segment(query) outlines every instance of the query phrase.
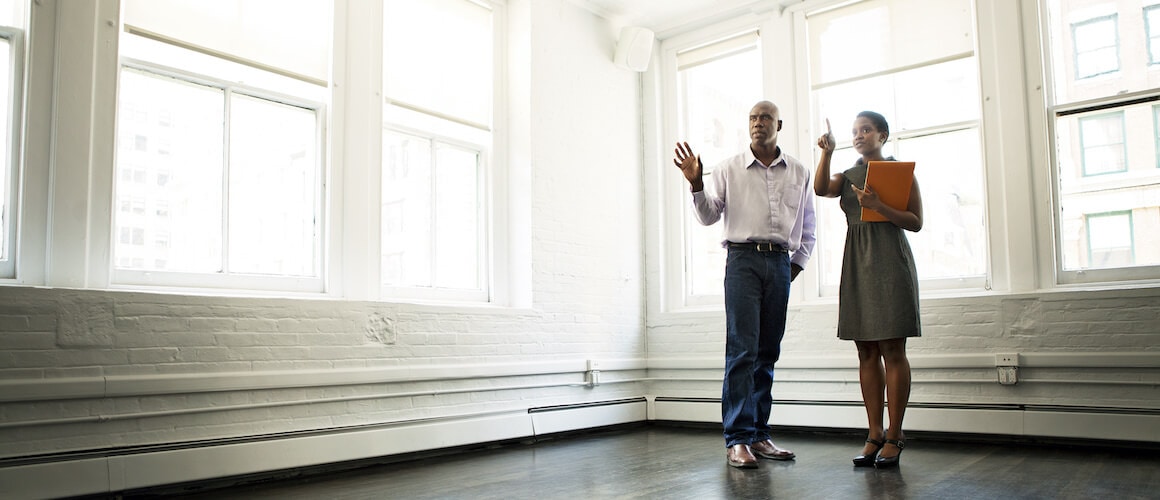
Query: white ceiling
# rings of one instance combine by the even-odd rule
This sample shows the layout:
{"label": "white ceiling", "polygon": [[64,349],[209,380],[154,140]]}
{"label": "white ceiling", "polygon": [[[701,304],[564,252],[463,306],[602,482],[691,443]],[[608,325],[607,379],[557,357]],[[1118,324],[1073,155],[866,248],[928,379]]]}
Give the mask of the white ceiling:
{"label": "white ceiling", "polygon": [[778,7],[798,3],[805,0],[570,0],[574,3],[607,19],[617,26],[638,26],[648,28],[659,33],[673,29],[682,25],[725,15],[751,11],[763,12],[772,10]]}

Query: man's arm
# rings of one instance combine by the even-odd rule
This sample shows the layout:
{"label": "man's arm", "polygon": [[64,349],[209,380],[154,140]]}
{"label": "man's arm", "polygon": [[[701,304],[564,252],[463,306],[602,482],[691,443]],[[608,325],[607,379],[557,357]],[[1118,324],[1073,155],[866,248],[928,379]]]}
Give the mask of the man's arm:
{"label": "man's arm", "polygon": [[803,190],[803,199],[801,205],[802,230],[800,247],[791,257],[791,282],[801,272],[813,253],[816,242],[816,218],[814,198],[810,184],[807,180]]}

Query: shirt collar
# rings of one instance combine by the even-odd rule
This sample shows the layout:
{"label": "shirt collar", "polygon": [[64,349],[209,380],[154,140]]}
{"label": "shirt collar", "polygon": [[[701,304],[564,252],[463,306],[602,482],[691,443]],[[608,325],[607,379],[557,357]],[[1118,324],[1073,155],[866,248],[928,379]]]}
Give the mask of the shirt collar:
{"label": "shirt collar", "polygon": [[787,167],[785,159],[784,151],[778,145],[777,150],[777,155],[770,165],[763,165],[756,157],[753,153],[750,147],[746,146],[745,150],[750,161],[747,164],[747,168],[755,165],[770,168],[777,166]]}

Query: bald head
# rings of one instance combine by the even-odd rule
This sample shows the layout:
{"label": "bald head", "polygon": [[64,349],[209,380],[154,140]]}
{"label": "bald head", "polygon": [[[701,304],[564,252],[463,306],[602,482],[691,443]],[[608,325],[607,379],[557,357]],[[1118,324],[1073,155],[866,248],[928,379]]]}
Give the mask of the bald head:
{"label": "bald head", "polygon": [[782,126],[779,109],[775,104],[769,101],[760,101],[754,105],[750,112],[749,119],[749,130],[751,138],[751,147],[755,153],[765,151],[771,153],[776,150],[778,133]]}

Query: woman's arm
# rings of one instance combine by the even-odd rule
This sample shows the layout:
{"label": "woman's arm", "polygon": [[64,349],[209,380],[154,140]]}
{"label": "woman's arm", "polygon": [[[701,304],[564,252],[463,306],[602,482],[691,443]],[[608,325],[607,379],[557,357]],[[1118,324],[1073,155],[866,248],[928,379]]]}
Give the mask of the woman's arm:
{"label": "woman's arm", "polygon": [[920,231],[923,225],[922,202],[917,180],[912,181],[911,190],[906,210],[895,209],[883,203],[876,193],[868,187],[865,190],[852,186],[861,206],[874,210],[886,217],[888,221],[903,229],[915,232]]}
{"label": "woman's arm", "polygon": [[843,177],[841,173],[830,175],[831,158],[836,147],[836,143],[827,117],[826,122],[827,132],[818,138],[818,146],[823,150],[817,166],[814,179],[814,191],[817,196],[830,197],[840,197]]}

